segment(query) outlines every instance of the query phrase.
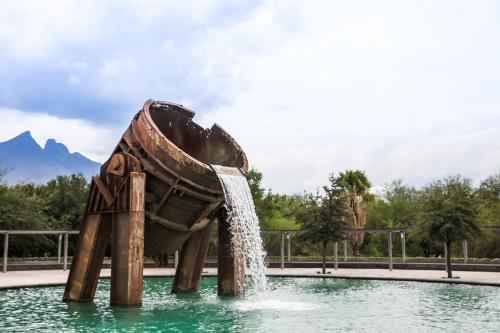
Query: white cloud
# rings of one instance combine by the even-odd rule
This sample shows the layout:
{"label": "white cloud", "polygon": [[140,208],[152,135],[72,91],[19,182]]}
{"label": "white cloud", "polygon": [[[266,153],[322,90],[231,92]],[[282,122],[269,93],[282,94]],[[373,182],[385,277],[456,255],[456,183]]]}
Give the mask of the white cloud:
{"label": "white cloud", "polygon": [[5,141],[14,137],[29,129],[34,139],[43,147],[47,139],[52,138],[66,145],[71,152],[78,152],[95,161],[102,162],[107,159],[117,143],[120,137],[122,129],[117,130],[100,126],[89,122],[78,119],[66,119],[60,118],[43,113],[30,113],[12,109],[0,108],[0,137],[0,141]]}
{"label": "white cloud", "polygon": [[[157,1],[108,2],[92,1],[4,2],[0,3],[0,43],[8,60],[0,62],[0,72],[18,78],[11,70],[23,58],[22,68],[28,68],[25,63],[37,63],[32,67],[60,66],[69,82],[81,85],[67,93],[84,91],[88,95],[77,95],[79,102],[92,97],[108,103],[101,109],[92,107],[85,116],[91,119],[103,114],[121,114],[111,108],[117,100],[131,106],[116,123],[124,124],[146,98],[173,100],[194,109],[204,124],[219,123],[242,144],[252,164],[263,171],[266,185],[280,192],[299,192],[304,188],[310,190],[326,182],[329,173],[347,168],[364,168],[377,187],[397,177],[418,186],[433,178],[459,173],[479,179],[499,170],[500,82],[500,23],[497,18],[498,3],[494,1],[471,2],[446,0],[408,1],[295,1],[273,0],[243,4],[233,12],[224,1]],[[41,114],[23,113],[17,117],[3,118],[0,135],[5,139],[27,129],[20,118],[36,119],[30,124],[37,139],[59,133],[69,121],[76,131],[80,120],[67,120]],[[75,139],[71,130],[61,141],[85,153],[105,158],[118,139],[118,134],[103,148],[101,139]],[[24,81],[19,78],[0,85],[0,100],[19,102],[23,97],[34,98],[28,89],[18,96],[15,84]],[[101,128],[91,123],[83,123],[90,133],[121,133]],[[56,100],[53,110],[72,109]],[[52,124],[43,130],[45,120]]]}
{"label": "white cloud", "polygon": [[458,173],[477,178],[499,171],[500,107],[498,94],[491,88],[500,86],[500,68],[496,59],[500,58],[500,27],[487,4],[445,2],[447,1],[410,3],[388,2],[382,7],[380,2],[316,3],[305,2],[300,5],[299,27],[286,31],[280,6],[265,5],[263,10],[270,11],[263,34],[259,33],[262,23],[253,15],[248,15],[248,20],[222,30],[209,29],[201,38],[200,67],[206,81],[222,82],[228,104],[216,108],[202,118],[204,123],[219,122],[244,146],[252,165],[264,171],[265,183],[277,191],[296,192],[304,188],[311,190],[326,182],[329,173],[347,168],[364,168],[376,186],[397,178],[420,186],[433,178]]}

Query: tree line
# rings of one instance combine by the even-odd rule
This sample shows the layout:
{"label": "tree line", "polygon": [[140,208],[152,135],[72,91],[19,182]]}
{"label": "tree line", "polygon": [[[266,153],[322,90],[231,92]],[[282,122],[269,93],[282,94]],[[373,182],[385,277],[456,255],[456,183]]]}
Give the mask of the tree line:
{"label": "tree line", "polygon": [[[366,174],[359,170],[349,170],[330,176],[326,185],[316,192],[293,195],[278,194],[262,186],[262,173],[252,168],[246,175],[252,194],[262,230],[300,230],[293,242],[293,255],[308,257],[324,257],[332,253],[332,241],[342,238],[348,238],[350,255],[377,257],[387,256],[387,236],[383,234],[367,233],[339,234],[337,230],[349,228],[405,228],[409,230],[406,255],[414,257],[431,257],[444,256],[444,243],[449,247],[448,254],[459,253],[461,245],[459,239],[468,239],[471,258],[500,258],[500,233],[478,229],[487,226],[500,225],[500,173],[490,176],[475,187],[470,179],[459,176],[449,177],[434,181],[419,189],[397,180],[386,185],[382,191],[374,194]],[[0,229],[79,229],[89,188],[86,179],[81,175],[61,176],[43,185],[25,184],[10,186],[0,183]],[[13,256],[36,256],[53,255],[58,241],[52,236],[24,236],[11,238],[9,252]],[[271,256],[279,253],[280,239],[274,236],[264,236],[265,248]],[[394,255],[400,255],[399,238],[395,238]]]}
{"label": "tree line", "polygon": [[[22,184],[11,186],[0,183],[0,230],[9,230],[13,229],[26,230],[45,230],[64,229],[68,230],[79,229],[82,219],[89,188],[87,181],[82,174],[67,176],[59,176],[45,184],[39,185],[31,184]],[[54,249],[57,249],[57,239],[53,236],[26,236],[12,236],[9,242],[9,256],[38,257],[49,255],[54,255]]]}
{"label": "tree line", "polygon": [[[255,199],[256,209],[263,229],[295,229],[300,231],[293,243],[293,255],[308,257],[320,256],[325,261],[326,254],[331,254],[333,241],[348,240],[350,254],[356,256],[379,257],[387,256],[387,233],[338,233],[343,229],[359,228],[380,229],[399,228],[408,230],[406,242],[406,255],[412,257],[443,257],[447,253],[448,269],[452,254],[461,254],[462,240],[468,240],[470,256],[478,258],[500,258],[500,232],[490,231],[484,227],[500,225],[500,173],[491,176],[480,182],[479,186],[474,186],[471,179],[460,176],[447,177],[433,181],[419,189],[396,180],[386,185],[383,190],[375,194],[370,190],[371,184],[363,170],[348,170],[329,177],[329,183],[316,192],[290,196],[275,194],[261,187],[262,173],[252,169],[247,175],[250,186]],[[279,251],[279,239],[266,237],[265,242],[266,249],[273,254]],[[394,239],[394,255],[400,255],[400,237]]]}

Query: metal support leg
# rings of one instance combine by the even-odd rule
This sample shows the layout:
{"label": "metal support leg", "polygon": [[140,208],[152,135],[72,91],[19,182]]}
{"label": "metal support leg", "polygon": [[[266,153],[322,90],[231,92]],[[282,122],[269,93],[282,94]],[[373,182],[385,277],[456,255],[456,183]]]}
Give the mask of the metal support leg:
{"label": "metal support leg", "polygon": [[113,213],[112,230],[112,248],[111,283],[110,293],[112,305],[138,305],[142,304],[143,286],[144,248],[145,199],[145,185],[146,177],[145,173],[129,172],[129,192],[126,197],[127,205],[127,210],[121,212]]}
{"label": "metal support leg", "polygon": [[242,240],[236,237],[232,239],[229,222],[225,211],[223,210],[220,214],[219,218],[218,247],[218,270],[217,274],[218,284],[218,294],[222,296],[225,295],[239,295],[244,293],[245,271],[245,262],[242,250]]}
{"label": "metal support leg", "polygon": [[68,233],[67,233],[65,234],[64,235],[64,255],[63,270],[65,271],[67,270],[67,266],[68,250]]}
{"label": "metal support leg", "polygon": [[209,246],[212,223],[211,221],[205,228],[192,234],[184,244],[180,253],[172,288],[172,292],[194,292],[198,290]]}
{"label": "metal support leg", "polygon": [[174,259],[174,266],[175,270],[177,270],[179,259],[179,252],[177,249],[174,254],[175,258]]}
{"label": "metal support leg", "polygon": [[290,233],[288,233],[287,236],[287,245],[288,263],[292,262],[291,261],[291,240]]}
{"label": "metal support leg", "polygon": [[343,241],[344,257],[344,262],[347,262],[348,256],[348,250],[347,245],[348,247],[348,241],[346,240]]}
{"label": "metal support leg", "polygon": [[463,243],[463,252],[464,260],[464,264],[467,264],[468,262],[468,244],[467,240],[464,240]]}
{"label": "metal support leg", "polygon": [[7,265],[8,253],[8,249],[9,235],[10,234],[6,233],[4,234],[4,238],[3,257],[3,273],[6,273],[7,271]]}
{"label": "metal support leg", "polygon": [[389,232],[388,237],[388,247],[389,265],[389,270],[391,271],[393,270],[393,266],[392,249],[392,232]]}
{"label": "metal support leg", "polygon": [[280,257],[280,265],[281,269],[284,269],[284,233],[281,233],[281,240]]}
{"label": "metal support leg", "polygon": [[401,249],[402,257],[401,259],[403,263],[406,261],[406,251],[405,232],[402,232],[401,235]]}
{"label": "metal support leg", "polygon": [[335,242],[334,245],[334,269],[337,270],[338,268],[338,242]]}
{"label": "metal support leg", "polygon": [[62,234],[59,234],[58,237],[58,254],[57,252],[58,259],[58,263],[61,263],[61,259],[62,243]]}
{"label": "metal support leg", "polygon": [[[111,214],[90,213],[85,215],[74,252],[63,300],[67,301],[88,302],[93,300],[103,261],[107,242],[111,231]],[[67,234],[65,234],[64,261],[67,266]]]}

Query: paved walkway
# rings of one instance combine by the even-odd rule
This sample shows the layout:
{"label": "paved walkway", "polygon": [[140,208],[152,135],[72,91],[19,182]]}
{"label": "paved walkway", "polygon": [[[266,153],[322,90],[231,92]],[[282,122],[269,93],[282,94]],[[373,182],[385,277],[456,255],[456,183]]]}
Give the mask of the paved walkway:
{"label": "paved walkway", "polygon": [[[319,268],[288,268],[284,269],[274,268],[268,268],[266,272],[267,276],[313,277],[342,278],[351,278],[416,281],[475,284],[482,285],[489,285],[500,286],[500,272],[480,272],[460,271],[454,272],[454,276],[458,276],[459,278],[450,279],[442,278],[446,275],[444,271],[426,270],[395,270],[391,271],[383,269],[348,269],[328,270],[331,274],[324,275],[318,274]],[[62,285],[66,283],[67,278],[69,271],[55,270],[40,270],[36,271],[15,271],[4,273],[0,273],[0,289],[7,288],[31,286]],[[144,268],[144,276],[174,276],[175,270],[171,268]],[[204,276],[212,276],[216,275],[217,270],[214,268],[205,268]],[[110,277],[110,269],[103,269],[101,273],[101,277]]]}

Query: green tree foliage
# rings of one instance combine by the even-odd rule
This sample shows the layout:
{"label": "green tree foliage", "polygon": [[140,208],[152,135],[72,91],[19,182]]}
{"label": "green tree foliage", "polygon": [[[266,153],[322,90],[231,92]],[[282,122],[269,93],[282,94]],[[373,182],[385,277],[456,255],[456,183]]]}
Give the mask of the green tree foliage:
{"label": "green tree foliage", "polygon": [[[24,184],[12,186],[0,185],[0,229],[10,230],[15,229],[25,230],[66,229],[79,229],[88,192],[88,184],[82,174],[69,176],[60,176],[44,185]],[[9,254],[21,256],[35,256],[44,255],[56,248],[55,237],[29,236],[12,236],[9,247]]]}
{"label": "green tree foliage", "polygon": [[326,263],[327,247],[329,243],[333,242],[342,241],[345,237],[344,231],[346,228],[346,218],[349,214],[345,198],[343,195],[343,189],[339,184],[338,178],[331,174],[329,185],[323,187],[324,194],[317,193],[314,195],[310,194],[306,197],[305,206],[299,213],[298,218],[300,222],[300,239],[321,245],[322,267],[322,273],[326,274]]}
{"label": "green tree foliage", "polygon": [[[366,208],[366,228],[382,229],[393,228],[410,228],[414,223],[416,211],[416,202],[419,194],[415,188],[403,184],[401,180],[395,180],[385,186],[379,195],[375,196],[373,200],[367,203]],[[365,242],[363,246],[363,254],[374,256],[383,256],[387,247],[387,235],[380,233],[376,234],[372,233],[368,233],[365,238]],[[420,255],[421,249],[418,240],[414,241],[410,239],[406,242],[407,254],[415,256]],[[399,252],[400,248],[398,239],[394,239],[395,245],[395,252]]]}
{"label": "green tree foliage", "polygon": [[49,181],[45,186],[41,186],[38,191],[39,195],[45,198],[46,202],[47,214],[54,219],[54,224],[58,224],[62,228],[75,229],[79,229],[80,225],[82,221],[89,188],[87,181],[82,174],[67,176],[59,176],[54,180]]}
{"label": "green tree foliage", "polygon": [[[50,218],[44,213],[45,205],[44,200],[37,196],[31,195],[26,193],[18,187],[10,188],[5,185],[0,185],[0,229],[6,230],[17,229],[46,229],[50,228]],[[46,237],[24,236],[12,236],[10,240],[9,252],[16,255],[28,256],[40,253],[44,249],[53,246],[52,241]]]}
{"label": "green tree foliage", "polygon": [[295,211],[300,208],[301,200],[300,196],[290,196],[271,193],[270,189],[266,191],[261,185],[262,179],[262,173],[255,169],[252,169],[247,172],[246,176],[252,195],[257,214],[259,218],[260,225],[262,230],[273,230],[296,229],[298,228],[295,218]]}
{"label": "green tree foliage", "polygon": [[453,242],[464,240],[469,240],[477,237],[480,233],[479,225],[477,222],[477,214],[476,202],[470,179],[466,179],[459,176],[446,178],[433,182],[422,190],[422,193],[418,203],[419,207],[417,214],[417,230],[419,235],[429,240],[444,243],[447,250],[446,263],[446,267],[448,278],[452,278],[451,263],[451,246]]}

